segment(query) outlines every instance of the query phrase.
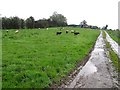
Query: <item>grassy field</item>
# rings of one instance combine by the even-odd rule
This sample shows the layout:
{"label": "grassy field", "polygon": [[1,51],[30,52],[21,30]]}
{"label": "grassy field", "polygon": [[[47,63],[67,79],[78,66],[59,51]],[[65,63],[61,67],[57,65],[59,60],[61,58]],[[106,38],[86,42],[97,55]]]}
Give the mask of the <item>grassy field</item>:
{"label": "grassy field", "polygon": [[111,30],[107,31],[109,34],[113,39],[114,40],[120,45],[120,31],[116,30],[118,31],[114,31]]}
{"label": "grassy field", "polygon": [[[15,35],[15,30],[10,30],[7,34],[7,32],[3,30],[2,33],[2,83],[2,87],[5,88],[39,88],[48,87],[52,84],[55,83],[59,83],[60,79],[65,76],[74,68],[77,63],[83,60],[83,59],[88,53],[94,44],[97,38],[100,33],[100,31],[96,30],[91,30],[76,28],[66,28],[62,31],[62,35],[56,35],[56,31],[59,31],[55,28],[49,28],[49,30],[41,29],[37,29],[29,30],[31,29],[20,30],[20,32],[16,34]],[[65,30],[75,30],[80,32],[80,34],[75,36],[72,32],[67,34],[66,35]]]}

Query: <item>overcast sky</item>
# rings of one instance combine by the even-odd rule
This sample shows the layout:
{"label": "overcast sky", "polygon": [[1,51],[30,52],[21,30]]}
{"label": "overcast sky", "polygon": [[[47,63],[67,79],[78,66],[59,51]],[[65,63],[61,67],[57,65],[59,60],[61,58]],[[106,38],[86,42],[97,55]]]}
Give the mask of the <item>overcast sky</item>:
{"label": "overcast sky", "polygon": [[80,24],[81,21],[86,20],[89,25],[96,25],[101,27],[106,25],[107,24],[108,24],[108,28],[117,29],[118,27],[118,4],[119,0],[0,0],[1,5],[0,6],[0,13],[2,17],[6,16],[7,17],[13,16],[17,16],[24,19],[28,18],[29,16],[33,16],[35,19],[36,20],[44,18],[48,18],[52,15],[54,11],[56,11],[60,14],[63,14],[67,19],[68,24]]}

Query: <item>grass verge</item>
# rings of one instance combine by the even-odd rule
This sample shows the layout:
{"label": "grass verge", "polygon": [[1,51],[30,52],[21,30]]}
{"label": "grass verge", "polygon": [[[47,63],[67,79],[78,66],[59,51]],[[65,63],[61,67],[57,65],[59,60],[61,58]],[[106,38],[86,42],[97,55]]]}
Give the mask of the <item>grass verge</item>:
{"label": "grass verge", "polygon": [[113,40],[115,40],[120,46],[120,30],[112,31],[114,30],[107,30],[108,34],[109,32],[110,38],[111,36]]}
{"label": "grass verge", "polygon": [[106,36],[105,32],[103,32],[103,36],[106,46],[107,49],[109,53],[109,57],[112,61],[116,71],[119,73],[120,73],[120,63],[119,58],[116,53],[112,50],[110,43],[106,40]]}

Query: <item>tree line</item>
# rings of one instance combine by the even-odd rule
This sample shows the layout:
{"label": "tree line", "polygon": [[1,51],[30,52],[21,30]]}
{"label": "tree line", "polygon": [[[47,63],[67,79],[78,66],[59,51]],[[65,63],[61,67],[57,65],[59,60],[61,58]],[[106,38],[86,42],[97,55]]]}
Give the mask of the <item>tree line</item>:
{"label": "tree line", "polygon": [[54,12],[52,16],[51,15],[48,19],[42,18],[44,19],[35,20],[34,17],[31,16],[25,20],[20,18],[16,16],[15,17],[11,17],[7,18],[8,17],[2,17],[2,29],[23,29],[28,28],[26,29],[41,28],[56,27],[67,26],[67,21],[66,17],[65,17],[61,14],[56,13],[58,12]]}

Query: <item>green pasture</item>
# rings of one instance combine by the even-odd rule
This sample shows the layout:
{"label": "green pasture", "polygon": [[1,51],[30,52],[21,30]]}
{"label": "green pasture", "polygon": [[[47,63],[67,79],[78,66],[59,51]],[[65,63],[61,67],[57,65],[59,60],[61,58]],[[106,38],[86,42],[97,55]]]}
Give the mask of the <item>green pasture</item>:
{"label": "green pasture", "polygon": [[[48,87],[53,84],[58,83],[59,83],[62,78],[66,76],[69,72],[75,68],[76,64],[82,61],[88,54],[92,47],[95,43],[97,38],[101,31],[97,30],[75,28],[65,27],[61,35],[56,35],[56,32],[59,31],[57,28],[49,28],[48,30],[44,29],[24,29],[19,30],[19,33],[15,33],[15,30],[9,30],[7,33],[5,29],[2,32],[2,87],[5,88],[41,88]],[[78,35],[73,35],[75,34],[69,32],[67,35],[64,30],[73,30],[78,31],[81,33]]]}

